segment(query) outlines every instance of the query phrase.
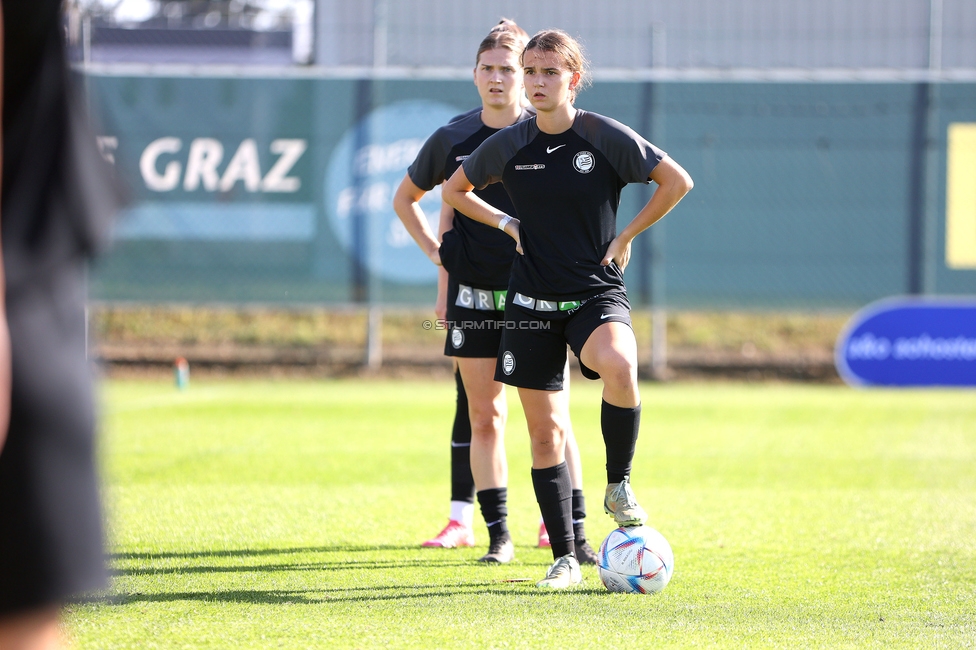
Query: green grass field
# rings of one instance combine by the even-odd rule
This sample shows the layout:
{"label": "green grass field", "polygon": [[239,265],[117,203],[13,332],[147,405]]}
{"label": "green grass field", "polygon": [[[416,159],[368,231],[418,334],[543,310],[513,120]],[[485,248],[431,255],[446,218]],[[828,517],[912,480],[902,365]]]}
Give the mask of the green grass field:
{"label": "green grass field", "polygon": [[[510,525],[517,548],[517,561],[501,568],[477,565],[487,540],[478,516],[478,549],[421,549],[419,544],[446,523],[449,427],[453,405],[453,382],[297,381],[196,381],[184,393],[163,382],[110,381],[102,387],[104,433],[101,439],[113,582],[106,599],[70,607],[67,629],[81,648],[207,648],[758,647],[976,647],[976,400],[972,391],[857,391],[837,386],[704,384],[644,385],[642,434],[633,473],[636,495],[675,549],[676,571],[669,587],[659,596],[609,594],[592,567],[584,567],[584,586],[571,592],[549,593],[510,579],[541,579],[552,556],[534,546],[539,516],[530,485],[527,435],[514,391],[509,394]],[[595,546],[614,527],[600,506],[604,483],[598,384],[580,381],[573,385],[573,418],[584,459],[589,535]]]}

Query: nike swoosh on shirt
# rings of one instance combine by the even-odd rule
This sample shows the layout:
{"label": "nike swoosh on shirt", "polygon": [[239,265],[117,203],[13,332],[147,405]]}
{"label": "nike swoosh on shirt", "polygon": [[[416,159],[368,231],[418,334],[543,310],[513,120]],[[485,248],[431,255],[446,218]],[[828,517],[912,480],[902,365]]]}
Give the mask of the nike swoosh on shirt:
{"label": "nike swoosh on shirt", "polygon": [[549,147],[548,146],[546,150],[547,154],[551,154],[554,151],[562,147],[566,146],[566,144],[562,144],[551,148]]}

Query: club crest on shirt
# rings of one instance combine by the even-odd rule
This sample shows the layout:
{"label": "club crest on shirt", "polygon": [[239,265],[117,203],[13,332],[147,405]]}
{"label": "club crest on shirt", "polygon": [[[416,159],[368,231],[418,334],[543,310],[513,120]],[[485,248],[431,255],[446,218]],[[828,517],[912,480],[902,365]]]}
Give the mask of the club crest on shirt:
{"label": "club crest on shirt", "polygon": [[455,349],[459,349],[463,345],[464,341],[464,334],[462,330],[458,329],[453,329],[451,332],[451,344]]}
{"label": "club crest on shirt", "polygon": [[590,151],[580,151],[574,156],[573,163],[575,169],[580,173],[586,174],[593,170],[595,163],[595,157]]}

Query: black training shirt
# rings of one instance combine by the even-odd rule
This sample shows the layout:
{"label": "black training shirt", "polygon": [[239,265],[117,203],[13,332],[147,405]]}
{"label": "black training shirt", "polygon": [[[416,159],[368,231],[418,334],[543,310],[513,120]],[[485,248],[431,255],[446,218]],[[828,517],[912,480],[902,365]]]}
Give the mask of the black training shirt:
{"label": "black training shirt", "polygon": [[[502,231],[475,221],[456,211],[452,230],[444,233],[441,254],[443,266],[456,281],[484,288],[507,287],[513,259],[516,255],[514,240]],[[481,109],[476,109],[453,119],[450,123],[440,128],[428,138],[408,170],[408,175],[418,188],[429,191],[449,178],[469,155],[484,141],[499,130],[485,125],[481,119]],[[477,191],[477,195],[500,210],[515,216],[516,211],[502,184],[496,184]],[[520,121],[530,118],[533,114],[523,110]]]}
{"label": "black training shirt", "polygon": [[524,255],[515,257],[509,289],[537,299],[572,301],[586,299],[614,287],[624,287],[622,274],[616,264],[600,265],[609,245],[616,235],[616,216],[621,190],[627,183],[647,183],[650,172],[667,154],[621,123],[596,113],[578,110],[572,128],[557,135],[541,133],[534,118],[504,129],[486,140],[462,165],[467,178],[478,189],[501,181],[511,198],[521,223],[520,234]]}
{"label": "black training shirt", "polygon": [[40,282],[61,265],[91,254],[105,245],[112,216],[120,202],[120,195],[98,150],[84,111],[85,99],[76,93],[67,65],[63,44],[64,32],[60,12],[61,0],[3,1],[4,26],[3,71],[3,114],[2,233],[3,259],[8,293],[16,291],[27,282]]}

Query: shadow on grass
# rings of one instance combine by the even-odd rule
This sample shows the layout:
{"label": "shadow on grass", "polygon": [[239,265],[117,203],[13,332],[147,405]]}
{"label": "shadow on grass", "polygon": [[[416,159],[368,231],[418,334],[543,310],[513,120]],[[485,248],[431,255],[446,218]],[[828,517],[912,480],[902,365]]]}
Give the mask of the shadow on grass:
{"label": "shadow on grass", "polygon": [[430,567],[440,568],[471,565],[471,562],[460,559],[446,561],[440,560],[414,559],[409,560],[326,562],[317,563],[271,564],[243,564],[230,566],[224,565],[202,565],[159,567],[114,568],[110,572],[117,576],[129,576],[204,573],[235,573],[297,571],[326,571],[367,570]]}
{"label": "shadow on grass", "polygon": [[604,589],[587,587],[564,591],[540,590],[530,583],[519,585],[507,584],[503,581],[481,581],[466,583],[451,587],[444,585],[425,585],[295,590],[247,590],[132,593],[89,598],[84,603],[106,606],[124,606],[137,603],[200,602],[211,603],[261,604],[304,604],[351,603],[441,598],[452,598],[462,595],[510,595],[517,593],[520,597],[533,596],[547,599],[577,595],[605,594],[613,596]]}
{"label": "shadow on grass", "polygon": [[[303,572],[375,572],[378,576],[394,570],[439,569],[457,567],[480,568],[489,573],[498,568],[477,563],[470,552],[460,556],[456,551],[397,545],[338,545],[302,547],[173,552],[118,552],[110,556],[115,576],[139,578],[145,576]],[[102,606],[123,606],[135,603],[196,602],[262,604],[312,604],[448,598],[464,595],[514,595],[553,598],[552,591],[535,589],[532,579],[514,580],[501,576],[497,579],[487,579],[483,572],[472,582],[405,585],[376,584],[367,586],[278,590],[246,589],[144,593],[130,584],[124,593],[94,595],[78,602]],[[541,567],[548,565],[548,559],[540,556],[537,561],[521,561],[518,566],[528,573],[542,575]],[[604,592],[597,582],[595,590],[586,586],[568,593]],[[257,558],[281,557],[281,561],[251,563]],[[297,556],[323,554],[320,562]],[[524,547],[524,557],[533,558],[528,546]],[[381,558],[371,557],[376,553],[387,553]],[[391,558],[390,553],[403,554]]]}
{"label": "shadow on grass", "polygon": [[[472,559],[460,556],[450,549],[427,549],[417,546],[388,545],[366,546],[341,545],[337,546],[301,547],[270,549],[247,549],[179,552],[136,552],[111,554],[110,559],[112,564],[111,573],[116,576],[130,576],[307,571],[343,571],[404,569],[419,568],[444,568],[475,565]],[[246,562],[250,558],[272,556],[288,556],[297,554],[341,554],[342,560],[331,560],[327,557],[319,561],[281,562],[253,564]],[[379,552],[406,552],[410,552],[410,557],[375,559],[349,559],[349,555]],[[548,566],[548,560],[539,563],[526,562],[524,566]],[[210,562],[193,562],[207,559],[219,559],[225,561],[218,564]],[[146,563],[163,561],[163,566],[153,566]],[[117,566],[121,563],[137,566]]]}
{"label": "shadow on grass", "polygon": [[188,559],[204,557],[247,557],[273,555],[282,555],[302,553],[332,553],[336,552],[349,553],[375,551],[401,551],[418,550],[422,547],[414,545],[409,546],[399,545],[375,545],[371,546],[353,545],[343,546],[325,546],[255,549],[237,549],[202,551],[172,552],[125,552],[113,553],[109,555],[109,560],[123,560],[183,558]]}

